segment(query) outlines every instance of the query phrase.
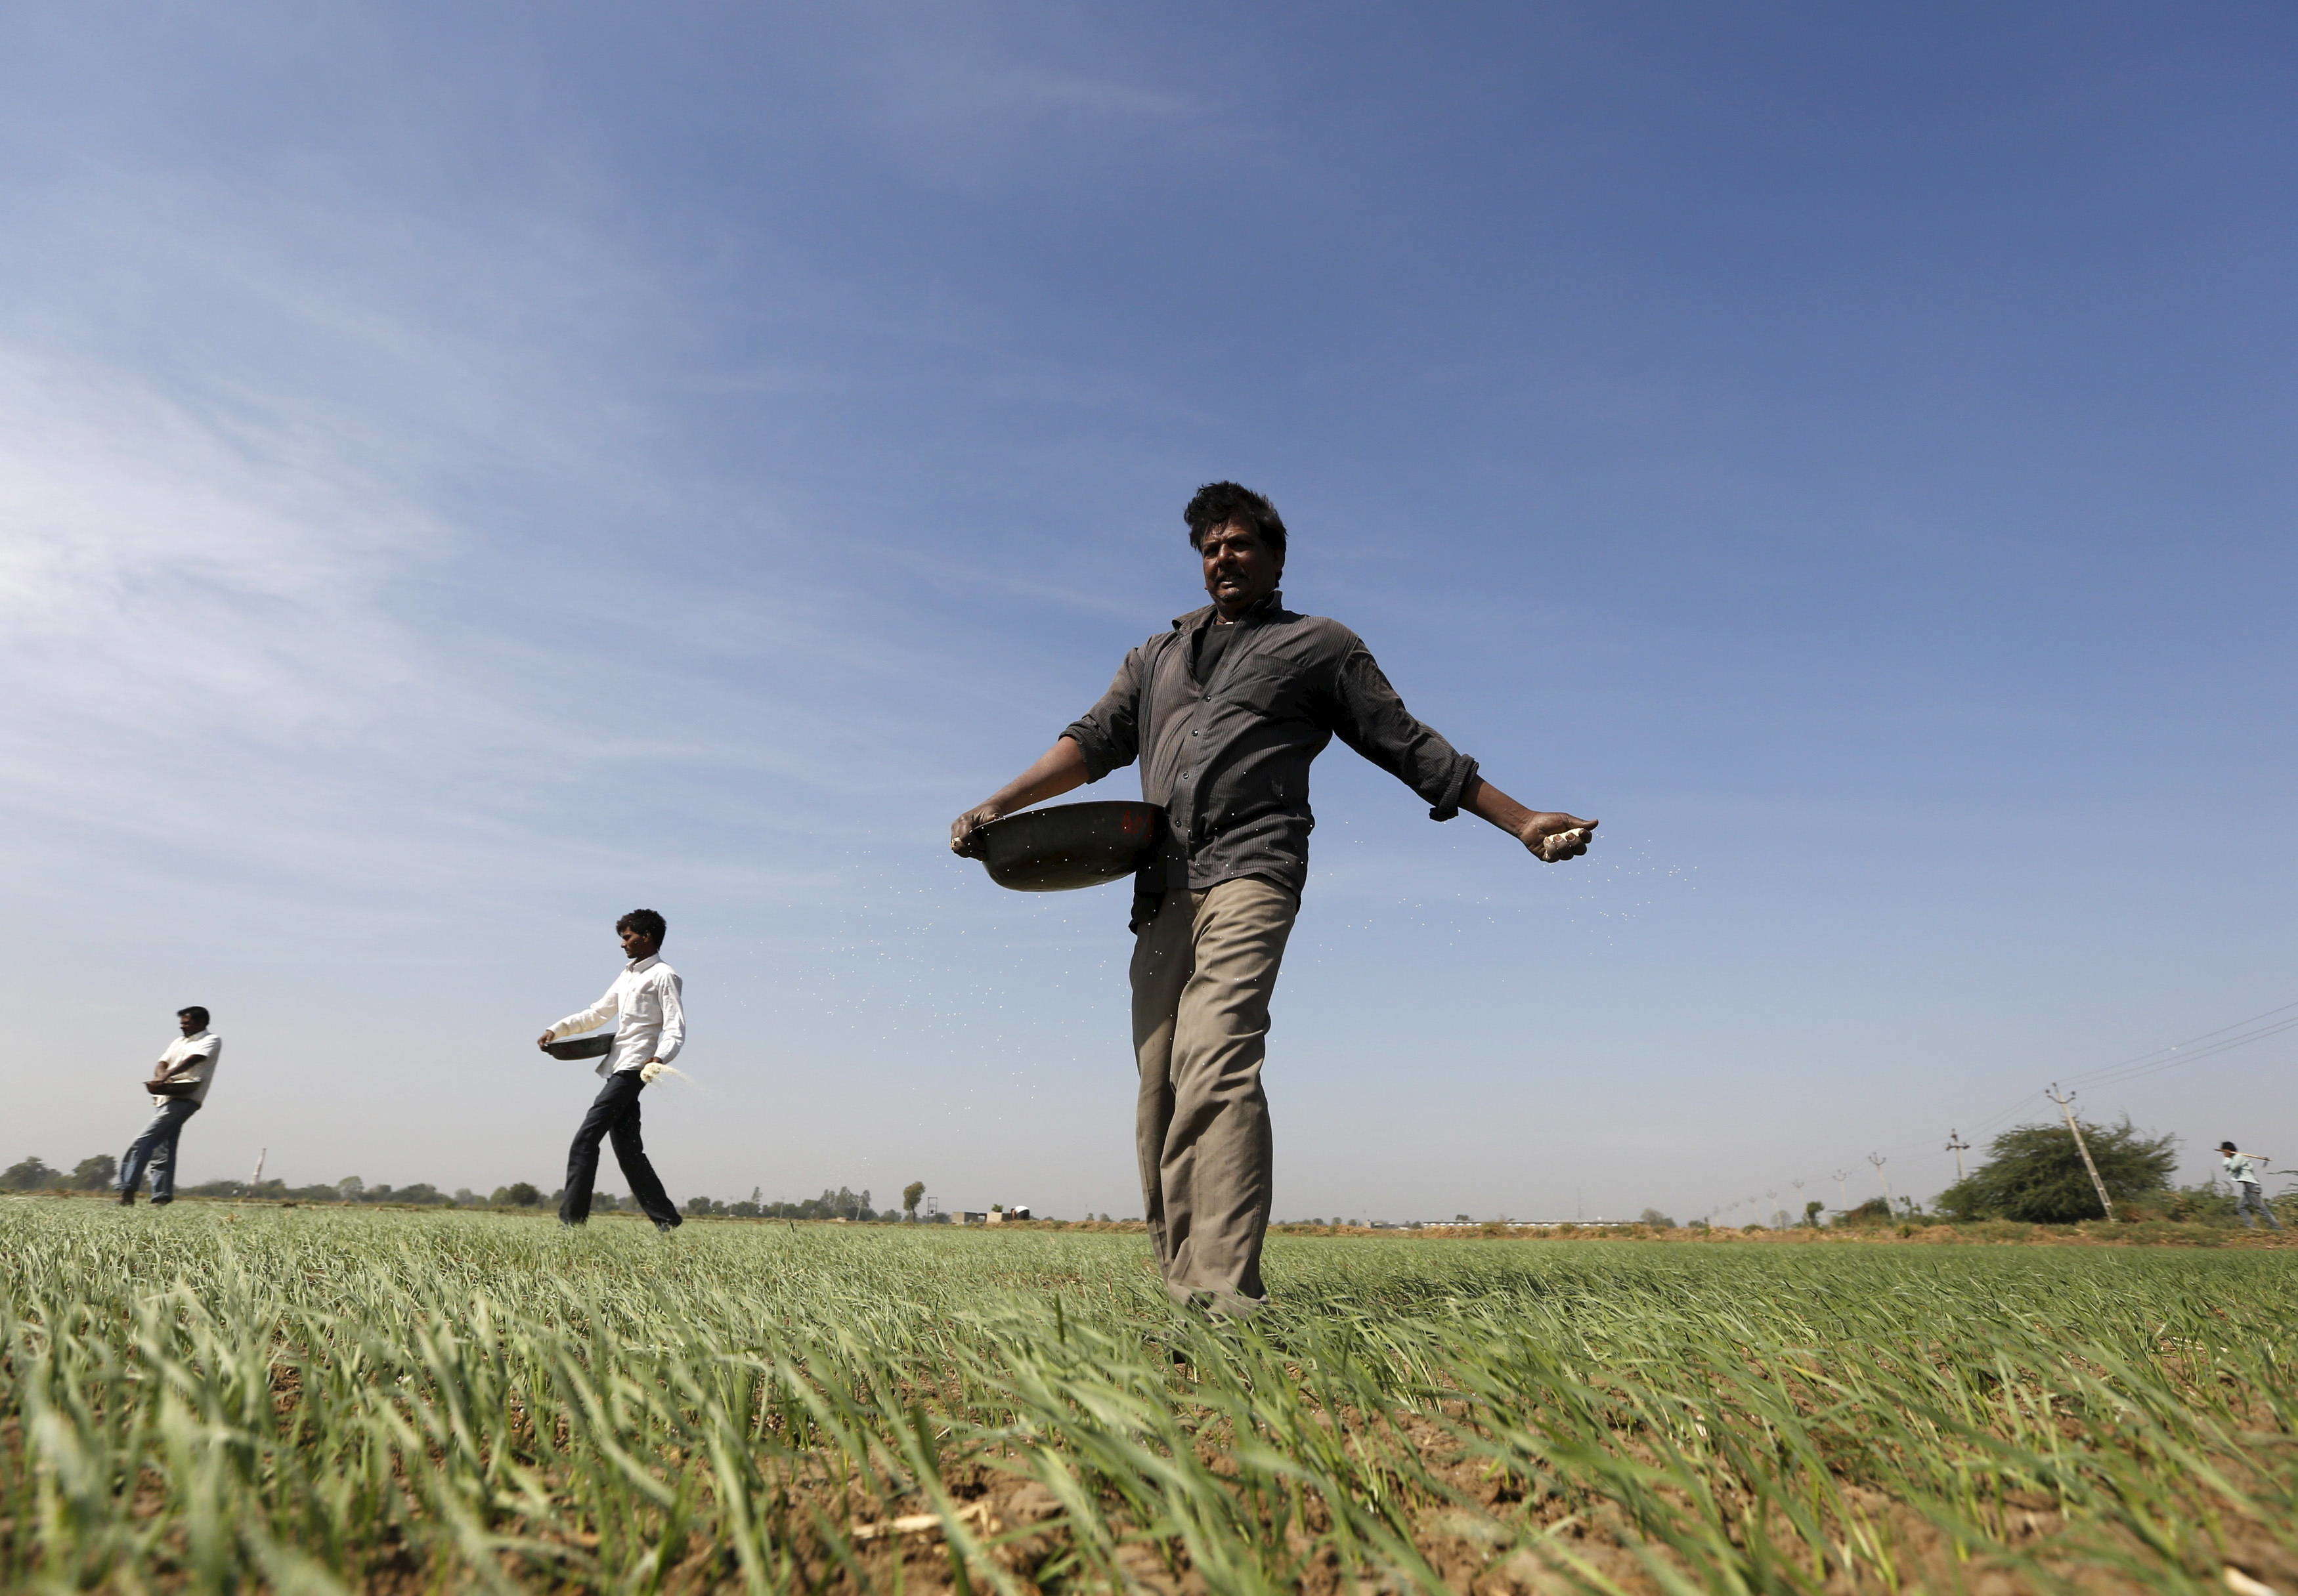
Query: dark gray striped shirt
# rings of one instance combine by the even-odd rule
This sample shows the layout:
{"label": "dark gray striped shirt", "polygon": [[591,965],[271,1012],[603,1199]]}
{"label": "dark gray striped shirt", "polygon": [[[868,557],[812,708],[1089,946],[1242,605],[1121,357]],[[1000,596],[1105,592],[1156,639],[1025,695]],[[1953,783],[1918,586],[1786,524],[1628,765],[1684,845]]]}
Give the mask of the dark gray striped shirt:
{"label": "dark gray striped shirt", "polygon": [[1305,884],[1309,834],[1314,824],[1309,797],[1309,765],[1334,736],[1403,781],[1429,804],[1432,820],[1451,819],[1476,774],[1478,765],[1409,714],[1358,635],[1335,621],[1286,611],[1277,593],[1246,615],[1204,683],[1190,668],[1196,633],[1213,619],[1211,606],[1191,613],[1129,652],[1103,699],[1064,732],[1082,748],[1091,781],[1140,759],[1143,797],[1169,812],[1166,848],[1137,876],[1133,922],[1137,930],[1169,889],[1202,889],[1236,877],[1262,876],[1298,894]]}

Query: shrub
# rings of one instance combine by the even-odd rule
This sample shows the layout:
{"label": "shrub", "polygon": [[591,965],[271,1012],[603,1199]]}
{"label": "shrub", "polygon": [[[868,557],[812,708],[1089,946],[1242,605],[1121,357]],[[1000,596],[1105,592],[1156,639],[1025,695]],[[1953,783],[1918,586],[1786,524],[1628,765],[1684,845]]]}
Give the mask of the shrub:
{"label": "shrub", "polygon": [[[2001,1218],[2039,1223],[2069,1223],[2102,1217],[2098,1197],[2075,1138],[2063,1124],[2046,1121],[2013,1128],[1993,1139],[1988,1162],[1941,1194],[1937,1206],[1952,1220]],[[2082,1123],[2083,1135],[2102,1184],[2115,1202],[2126,1203],[2167,1192],[2177,1157],[2175,1135],[2150,1137],[2132,1127],[2127,1119],[2110,1128]]]}

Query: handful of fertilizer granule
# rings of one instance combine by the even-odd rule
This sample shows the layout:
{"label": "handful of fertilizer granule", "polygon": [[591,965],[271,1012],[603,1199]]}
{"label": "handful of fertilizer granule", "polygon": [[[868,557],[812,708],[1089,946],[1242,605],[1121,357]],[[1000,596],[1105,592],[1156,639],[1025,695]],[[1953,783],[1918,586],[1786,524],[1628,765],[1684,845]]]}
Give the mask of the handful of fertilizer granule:
{"label": "handful of fertilizer granule", "polygon": [[1538,856],[1545,862],[1556,863],[1584,853],[1591,840],[1591,828],[1575,827],[1544,837],[1537,846]]}

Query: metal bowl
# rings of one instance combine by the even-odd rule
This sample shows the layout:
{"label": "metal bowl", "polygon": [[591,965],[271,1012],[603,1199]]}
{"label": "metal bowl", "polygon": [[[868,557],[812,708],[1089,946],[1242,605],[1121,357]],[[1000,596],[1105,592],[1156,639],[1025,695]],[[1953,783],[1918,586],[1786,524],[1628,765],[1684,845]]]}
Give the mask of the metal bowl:
{"label": "metal bowl", "polygon": [[608,1034],[545,1044],[543,1049],[556,1058],[566,1060],[603,1057],[611,1051],[615,1036]]}
{"label": "metal bowl", "polygon": [[1131,875],[1159,844],[1165,814],[1160,806],[1142,802],[1108,801],[1073,804],[1026,811],[990,823],[980,829],[981,856],[993,881],[1003,887],[1023,891],[1057,891],[1089,887]]}

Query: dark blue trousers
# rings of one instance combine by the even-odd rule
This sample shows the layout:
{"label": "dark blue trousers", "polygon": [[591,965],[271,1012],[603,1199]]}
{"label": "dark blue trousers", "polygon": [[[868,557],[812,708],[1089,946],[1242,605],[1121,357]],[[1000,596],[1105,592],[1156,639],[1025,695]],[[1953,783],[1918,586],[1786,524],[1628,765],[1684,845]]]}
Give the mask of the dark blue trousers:
{"label": "dark blue trousers", "polygon": [[571,1146],[559,1211],[561,1220],[577,1225],[587,1220],[591,1203],[601,1141],[609,1138],[632,1197],[650,1220],[674,1227],[682,1222],[643,1147],[639,1099],[644,1085],[635,1070],[616,1071],[608,1077],[582,1123]]}
{"label": "dark blue trousers", "polygon": [[175,1098],[160,1105],[145,1130],[130,1144],[120,1164],[119,1190],[124,1195],[136,1191],[149,1168],[153,1202],[165,1203],[173,1201],[177,1146],[184,1124],[201,1105],[186,1098]]}

